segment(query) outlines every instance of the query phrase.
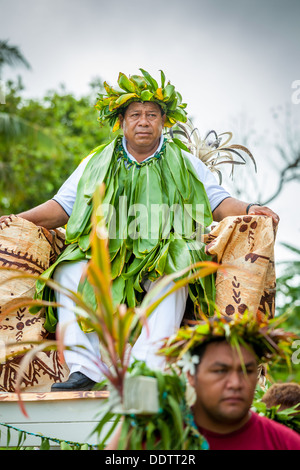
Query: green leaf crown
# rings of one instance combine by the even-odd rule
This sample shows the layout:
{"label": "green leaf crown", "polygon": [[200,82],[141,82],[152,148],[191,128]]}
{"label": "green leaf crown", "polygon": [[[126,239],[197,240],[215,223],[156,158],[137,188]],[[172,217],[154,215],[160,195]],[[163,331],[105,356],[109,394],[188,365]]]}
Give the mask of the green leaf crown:
{"label": "green leaf crown", "polygon": [[270,362],[280,359],[284,359],[288,364],[292,355],[292,344],[298,336],[277,326],[285,320],[284,316],[277,318],[270,319],[264,318],[260,319],[246,311],[242,316],[235,315],[231,317],[222,316],[208,317],[203,317],[204,320],[194,321],[189,325],[182,326],[172,337],[166,339],[159,352],[160,355],[164,355],[170,363],[177,362],[182,356],[188,352],[192,355],[194,350],[202,344],[223,338],[233,347],[239,351],[241,346],[250,349],[256,356],[259,361]]}
{"label": "green leaf crown", "polygon": [[122,72],[119,73],[118,82],[119,90],[114,89],[105,82],[103,84],[107,94],[99,94],[95,107],[99,112],[99,122],[102,124],[108,122],[115,132],[120,127],[119,116],[128,105],[134,101],[141,102],[155,102],[160,106],[166,115],[165,127],[171,127],[178,122],[187,122],[186,103],[182,103],[182,98],[175,88],[170,82],[166,83],[165,74],[161,70],[161,85],[159,86],[156,80],[145,70],[139,69],[142,73],[142,76],[138,75],[133,75],[128,77]]}

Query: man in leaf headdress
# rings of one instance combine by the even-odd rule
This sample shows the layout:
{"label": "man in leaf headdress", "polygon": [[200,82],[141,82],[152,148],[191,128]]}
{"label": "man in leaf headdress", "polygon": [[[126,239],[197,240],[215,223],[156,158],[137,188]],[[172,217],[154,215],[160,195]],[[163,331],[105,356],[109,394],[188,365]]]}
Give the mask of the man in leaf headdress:
{"label": "man in leaf headdress", "polygon": [[[194,390],[194,399],[191,405],[191,393],[185,393],[176,414],[170,406],[172,399],[178,406],[179,396],[175,401],[170,388],[163,388],[164,401],[161,396],[161,378],[158,386],[159,412],[148,416],[152,433],[147,432],[144,415],[133,415],[124,408],[123,413],[123,421],[107,446],[105,450],[127,449],[139,448],[140,443],[146,449],[164,448],[171,449],[200,450],[204,448],[212,450],[300,450],[300,437],[298,433],[273,419],[261,415],[254,411],[253,402],[258,376],[258,364],[263,363],[270,365],[281,360],[289,363],[297,335],[279,327],[286,318],[282,317],[269,320],[265,318],[260,320],[253,314],[247,312],[241,317],[236,314],[232,317],[216,316],[192,322],[179,328],[172,336],[164,340],[158,354],[164,356],[172,367],[164,377],[174,380],[172,388],[176,389],[175,383],[180,381],[183,391],[188,381]],[[165,437],[161,424],[162,412],[164,421],[176,434],[179,421],[186,432],[172,442],[174,447],[162,447]],[[184,435],[193,438],[184,440]],[[152,377],[152,371],[145,372]],[[136,377],[134,369],[132,373]]]}
{"label": "man in leaf headdress", "polygon": [[[119,89],[114,89],[105,83],[106,94],[100,95],[96,107],[99,111],[100,123],[108,122],[115,132],[121,127],[124,136],[118,136],[111,142],[95,149],[80,165],[51,200],[19,216],[47,228],[55,228],[67,223],[66,236],[67,247],[61,256],[44,274],[45,278],[52,276],[66,287],[74,291],[79,290],[88,303],[93,305],[94,299],[93,291],[87,280],[80,281],[86,263],[91,256],[90,241],[92,205],[93,194],[101,183],[106,184],[103,204],[109,235],[109,250],[113,281],[112,288],[115,304],[125,303],[129,306],[138,306],[145,292],[153,287],[155,281],[167,274],[174,273],[204,259],[204,253],[198,237],[199,226],[206,227],[214,220],[219,221],[228,215],[259,214],[271,216],[276,224],[279,218],[268,208],[242,202],[231,197],[216,181],[212,174],[202,162],[183,150],[174,142],[163,137],[163,129],[188,119],[181,96],[170,82],[166,83],[165,76],[161,72],[161,87],[145,70],[141,69],[142,75],[127,77],[120,72],[118,81]],[[55,390],[89,388],[101,378],[96,362],[100,360],[98,338],[92,333],[84,333],[75,322],[73,303],[64,295],[57,294],[57,299],[64,307],[58,309],[58,314],[52,308],[48,307],[45,328],[54,333],[58,319],[61,325],[70,323],[65,339],[67,346],[79,344],[86,347],[85,356],[74,351],[66,351],[66,360],[71,372],[69,380],[66,384],[55,384]],[[133,347],[132,354],[136,359],[144,360],[152,367],[162,367],[162,362],[155,353],[161,339],[173,333],[179,326],[184,313],[188,291],[186,287],[168,296],[152,314],[149,320],[149,337],[145,328]],[[214,295],[214,280],[210,277],[190,285],[189,293],[193,301],[200,303],[202,311],[209,313]],[[53,292],[42,283],[37,284],[37,297],[52,300]],[[92,356],[86,358],[87,350]],[[7,220],[2,216],[0,222]]]}
{"label": "man in leaf headdress", "polygon": [[205,437],[211,450],[300,450],[300,437],[298,433],[279,423],[258,414],[251,409],[258,377],[258,364],[262,362],[269,365],[282,359],[289,363],[293,352],[293,343],[298,336],[279,327],[285,317],[259,321],[253,314],[247,313],[242,317],[214,317],[182,327],[173,335],[165,341],[159,353],[165,356],[170,363],[176,364],[183,370],[195,391],[195,401],[192,407],[194,420],[200,433]]}

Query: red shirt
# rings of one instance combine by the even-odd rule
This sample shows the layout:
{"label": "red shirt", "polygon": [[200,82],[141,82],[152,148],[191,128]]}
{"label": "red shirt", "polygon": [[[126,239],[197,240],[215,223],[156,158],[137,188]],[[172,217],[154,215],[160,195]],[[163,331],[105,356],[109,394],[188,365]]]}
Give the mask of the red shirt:
{"label": "red shirt", "polygon": [[251,419],[240,429],[227,434],[221,434],[209,431],[199,427],[200,433],[205,437],[209,444],[211,450],[300,450],[300,435],[288,427],[252,412]]}

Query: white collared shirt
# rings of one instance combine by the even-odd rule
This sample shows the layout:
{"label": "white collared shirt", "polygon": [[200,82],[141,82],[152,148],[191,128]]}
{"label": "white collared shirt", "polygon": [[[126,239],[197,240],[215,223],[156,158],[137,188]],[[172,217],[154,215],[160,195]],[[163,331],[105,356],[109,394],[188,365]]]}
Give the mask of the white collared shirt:
{"label": "white collared shirt", "polygon": [[[214,211],[219,204],[225,199],[232,196],[222,187],[218,184],[214,175],[203,162],[193,155],[187,152],[182,150],[182,153],[191,161],[200,180],[203,184],[209,200],[212,212]],[[87,164],[94,153],[84,159],[61,187],[53,199],[61,205],[61,206],[69,216],[71,215],[77,192],[77,186]],[[150,159],[160,151],[165,137],[162,135],[157,149],[154,154],[146,158],[145,160]],[[125,138],[123,135],[122,143],[128,157],[134,161],[138,161],[128,152]]]}

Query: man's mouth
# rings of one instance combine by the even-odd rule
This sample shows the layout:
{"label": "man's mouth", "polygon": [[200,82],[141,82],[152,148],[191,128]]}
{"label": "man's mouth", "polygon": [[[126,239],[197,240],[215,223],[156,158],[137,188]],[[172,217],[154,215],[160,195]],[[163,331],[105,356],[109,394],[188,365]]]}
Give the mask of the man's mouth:
{"label": "man's mouth", "polygon": [[240,396],[232,396],[224,398],[223,397],[222,401],[228,403],[239,403],[244,401],[244,399]]}

